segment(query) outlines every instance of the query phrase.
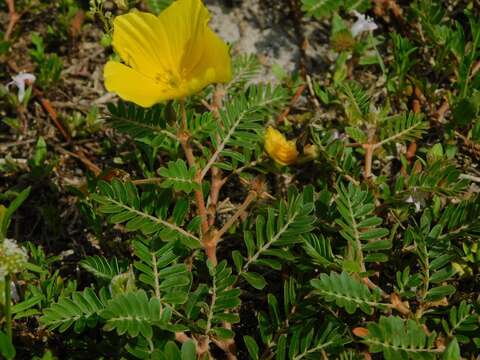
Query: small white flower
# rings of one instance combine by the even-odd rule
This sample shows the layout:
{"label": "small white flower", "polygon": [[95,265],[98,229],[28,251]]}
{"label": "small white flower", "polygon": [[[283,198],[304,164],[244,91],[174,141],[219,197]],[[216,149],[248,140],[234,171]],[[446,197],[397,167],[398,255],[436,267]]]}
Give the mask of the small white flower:
{"label": "small white flower", "polygon": [[417,213],[421,211],[422,206],[426,205],[425,204],[425,201],[424,196],[423,196],[414,189],[414,191],[413,195],[409,195],[405,201],[407,203],[414,204],[415,208],[415,210]]}
{"label": "small white flower", "polygon": [[33,83],[36,79],[35,75],[28,73],[26,73],[22,72],[14,76],[12,76],[12,81],[10,82],[6,85],[7,89],[12,85],[15,85],[18,89],[18,98],[20,102],[22,102],[24,98],[25,94],[25,90],[26,82]]}
{"label": "small white flower", "polygon": [[0,279],[10,274],[14,274],[22,271],[27,263],[28,257],[27,251],[22,246],[18,245],[16,241],[12,239],[4,239],[3,242],[0,242]]}
{"label": "small white flower", "polygon": [[415,203],[415,200],[411,194],[405,201],[407,203]]}
{"label": "small white flower", "polygon": [[353,13],[357,18],[357,20],[353,25],[351,29],[351,33],[354,38],[364,32],[371,31],[372,31],[378,28],[377,24],[370,18],[356,11],[353,11]]}

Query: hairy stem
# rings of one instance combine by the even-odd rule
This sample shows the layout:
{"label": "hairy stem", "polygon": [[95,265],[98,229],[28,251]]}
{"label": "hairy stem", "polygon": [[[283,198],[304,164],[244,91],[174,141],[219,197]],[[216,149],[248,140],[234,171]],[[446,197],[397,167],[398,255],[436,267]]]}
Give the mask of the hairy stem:
{"label": "hairy stem", "polygon": [[373,155],[374,149],[375,149],[373,144],[364,144],[363,147],[365,150],[365,158],[364,171],[364,175],[365,179],[369,179],[371,177],[372,173],[371,171],[372,167]]}
{"label": "hairy stem", "polygon": [[[208,258],[216,265],[217,261],[216,256],[216,244],[212,245],[210,239],[209,241],[210,236],[207,210],[206,207],[202,189],[202,178],[198,169],[195,178],[195,182],[199,185],[199,189],[194,192],[195,201],[197,206],[198,214],[201,219],[201,238],[203,246]],[[195,167],[196,163],[192,148],[190,144],[190,136],[187,130],[187,121],[184,101],[180,100],[181,122],[181,129],[178,136],[181,145],[185,154],[189,167]]]}
{"label": "hairy stem", "polygon": [[218,202],[221,188],[222,188],[226,181],[226,179],[222,178],[222,173],[220,169],[216,167],[212,167],[211,172],[211,183],[212,183],[211,187],[209,204],[208,208],[209,218],[209,225],[212,226],[214,225],[216,216]]}

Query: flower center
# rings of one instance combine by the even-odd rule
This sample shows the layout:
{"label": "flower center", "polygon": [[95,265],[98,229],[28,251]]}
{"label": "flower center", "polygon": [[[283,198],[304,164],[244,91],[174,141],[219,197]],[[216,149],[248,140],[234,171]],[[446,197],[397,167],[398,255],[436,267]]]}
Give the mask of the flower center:
{"label": "flower center", "polygon": [[161,73],[157,73],[155,77],[155,80],[157,83],[161,83],[168,86],[172,88],[176,88],[180,87],[181,79],[171,71],[166,71]]}

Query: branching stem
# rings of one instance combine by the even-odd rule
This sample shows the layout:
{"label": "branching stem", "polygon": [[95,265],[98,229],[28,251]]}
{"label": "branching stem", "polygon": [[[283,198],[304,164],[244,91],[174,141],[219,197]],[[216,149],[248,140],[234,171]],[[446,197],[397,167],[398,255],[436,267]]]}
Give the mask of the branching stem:
{"label": "branching stem", "polygon": [[[212,250],[212,245],[209,239],[210,235],[207,211],[202,189],[202,179],[200,171],[198,169],[195,178],[195,182],[199,185],[199,189],[194,192],[195,201],[197,206],[198,214],[201,219],[201,237],[203,246],[208,258],[216,265],[217,263],[215,246]],[[190,136],[187,130],[187,119],[184,101],[180,100],[181,122],[181,129],[179,132],[178,137],[186,157],[188,165],[191,167],[195,167],[196,163],[192,148],[190,145]]]}
{"label": "branching stem", "polygon": [[231,216],[220,230],[216,232],[213,238],[215,242],[218,242],[227,231],[231,228],[237,220],[246,210],[252,202],[256,199],[257,195],[256,191],[251,191],[245,200],[235,213]]}
{"label": "branching stem", "polygon": [[9,40],[13,32],[13,30],[15,26],[20,19],[21,18],[21,14],[17,13],[15,9],[14,0],[6,0],[7,5],[8,9],[9,21],[7,28],[5,32],[4,37],[5,40]]}

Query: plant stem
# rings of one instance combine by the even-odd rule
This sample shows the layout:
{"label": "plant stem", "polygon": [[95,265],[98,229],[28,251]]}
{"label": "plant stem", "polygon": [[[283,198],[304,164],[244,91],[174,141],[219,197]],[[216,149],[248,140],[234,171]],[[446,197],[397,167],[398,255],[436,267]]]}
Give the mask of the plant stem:
{"label": "plant stem", "polygon": [[373,157],[374,147],[372,144],[364,144],[363,147],[365,150],[365,156],[364,175],[365,179],[369,179],[371,177],[372,173],[371,173]]}
{"label": "plant stem", "polygon": [[5,318],[6,330],[6,334],[10,340],[11,343],[12,341],[12,323],[11,302],[11,275],[6,275],[4,279],[5,293]]}
{"label": "plant stem", "polygon": [[[215,266],[217,264],[216,253],[216,244],[212,244],[210,237],[210,235],[208,219],[203,192],[201,172],[197,170],[195,178],[195,182],[199,185],[199,189],[194,191],[195,202],[196,202],[198,213],[201,219],[201,238],[203,247],[208,257]],[[184,101],[182,100],[178,103],[180,104],[181,118],[181,129],[179,132],[178,137],[186,157],[189,167],[195,167],[196,163],[192,148],[190,145],[190,136],[187,130],[187,121]]]}
{"label": "plant stem", "polygon": [[252,202],[256,199],[257,195],[256,191],[251,191],[245,200],[235,213],[230,217],[221,229],[217,232],[216,233],[214,237],[215,242],[218,242],[221,238],[244,212]]}
{"label": "plant stem", "polygon": [[150,178],[134,180],[131,182],[135,185],[155,184],[157,184],[163,181],[164,181],[164,179],[159,177],[152,177],[154,178]]}
{"label": "plant stem", "polygon": [[21,18],[21,14],[17,13],[15,9],[14,0],[6,0],[7,5],[8,9],[9,21],[7,28],[4,35],[4,40],[9,40],[13,32],[15,26]]}
{"label": "plant stem", "polygon": [[211,187],[209,203],[208,210],[209,219],[208,220],[210,226],[214,226],[215,222],[217,207],[219,199],[220,191],[227,179],[222,177],[222,173],[220,169],[216,167],[212,167],[211,172]]}

